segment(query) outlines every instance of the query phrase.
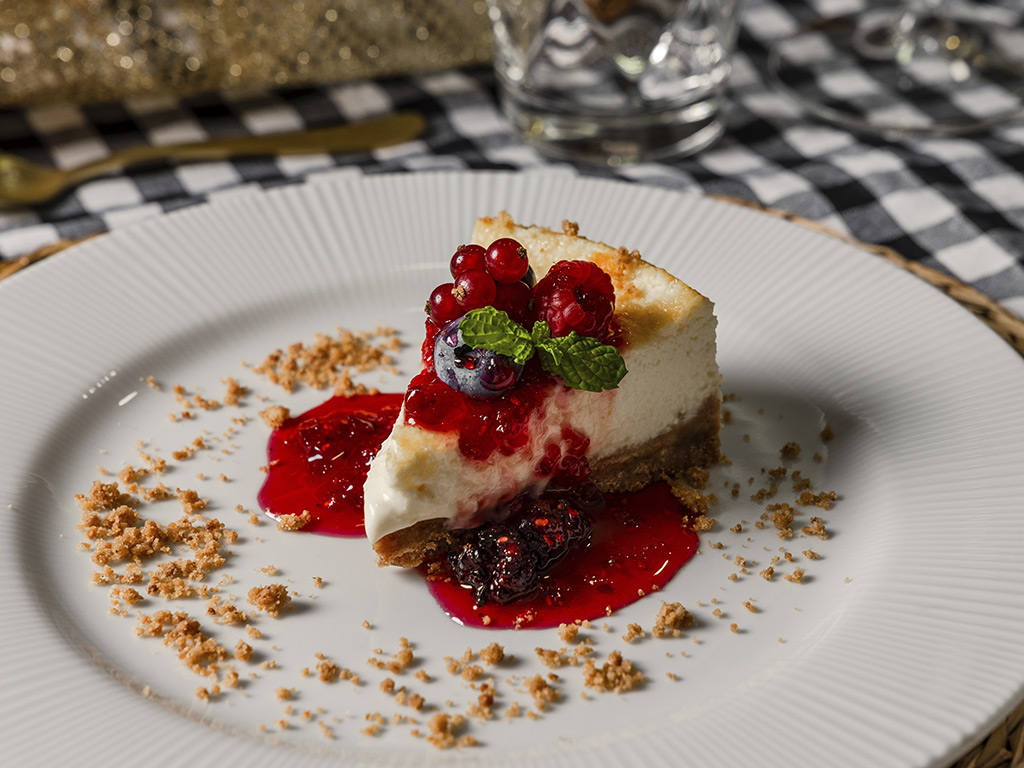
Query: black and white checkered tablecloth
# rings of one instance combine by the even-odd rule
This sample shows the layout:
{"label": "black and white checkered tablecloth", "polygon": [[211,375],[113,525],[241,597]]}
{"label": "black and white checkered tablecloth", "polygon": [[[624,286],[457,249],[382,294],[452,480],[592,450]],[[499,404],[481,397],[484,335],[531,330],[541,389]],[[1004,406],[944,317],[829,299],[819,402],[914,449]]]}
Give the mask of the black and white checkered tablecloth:
{"label": "black and white checkered tablecloth", "polygon": [[[812,5],[796,1],[744,0],[740,46],[732,81],[727,135],[713,148],[686,160],[610,170],[576,169],[580,173],[609,176],[645,184],[731,195],[790,211],[861,240],[890,246],[905,256],[951,274],[1024,317],[1024,119],[977,136],[889,141],[862,136],[811,121],[785,96],[772,90],[764,77],[769,44],[820,12],[832,15],[859,10],[865,0],[822,0]],[[154,97],[96,106],[57,105],[0,112],[0,149],[43,163],[66,167],[97,159],[122,147],[201,140],[208,137],[285,132],[361,119],[399,109],[419,110],[429,123],[421,139],[364,155],[317,156],[158,166],[88,183],[57,202],[34,209],[0,210],[0,259],[10,259],[63,238],[76,238],[126,225],[161,212],[256,189],[297,182],[322,173],[370,173],[448,169],[533,169],[556,165],[517,141],[499,113],[492,73],[479,69],[250,95],[219,94],[192,98]],[[1002,0],[997,4],[1013,8],[1020,0]]]}

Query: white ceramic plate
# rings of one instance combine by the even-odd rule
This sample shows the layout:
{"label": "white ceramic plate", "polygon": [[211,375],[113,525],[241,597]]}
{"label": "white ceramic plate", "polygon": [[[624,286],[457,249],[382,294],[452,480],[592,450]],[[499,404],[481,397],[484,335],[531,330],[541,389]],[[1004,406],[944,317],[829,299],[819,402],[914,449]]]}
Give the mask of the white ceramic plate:
{"label": "white ceramic plate", "polygon": [[[3,752],[11,764],[107,765],[137,754],[194,765],[434,764],[549,765],[937,765],[951,760],[987,732],[1022,694],[1024,617],[1024,363],[964,310],[915,279],[842,243],[761,214],[685,194],[559,175],[453,173],[371,178],[343,177],[300,188],[250,195],[159,218],[81,245],[0,285],[0,480]],[[370,375],[368,382],[398,391],[415,369],[424,298],[445,276],[447,259],[478,217],[506,208],[523,221],[552,225],[574,218],[587,236],[637,248],[714,299],[720,319],[720,358],[732,419],[723,434],[731,464],[714,471],[717,527],[663,595],[651,595],[590,631],[599,661],[618,648],[645,671],[648,685],[623,695],[585,692],[579,667],[558,669],[562,698],[538,719],[502,717],[512,701],[532,709],[521,680],[544,672],[532,650],[563,646],[554,631],[489,632],[461,628],[438,611],[417,575],[377,569],[366,543],[251,527],[233,507],[254,508],[267,431],[258,418],[188,461],[170,462],[166,484],[194,488],[211,499],[209,510],[239,531],[223,593],[243,599],[250,586],[277,580],[295,590],[298,609],[277,621],[257,615],[256,661],[238,665],[245,686],[206,703],[193,696],[200,683],[158,640],[134,636],[133,620],[108,613],[107,589],[89,584],[90,555],[80,550],[74,494],[88,490],[101,465],[113,470],[136,460],[137,440],[164,458],[202,433],[217,441],[240,411],[226,407],[173,423],[173,384],[219,398],[228,375],[254,388],[242,411],[254,417],[267,397],[298,412],[325,397],[307,389],[288,397],[240,365],[317,332],[394,325],[408,342],[398,376]],[[378,689],[386,674],[365,664],[378,647],[387,656],[408,636],[430,683],[404,673],[395,679],[443,711],[464,712],[478,692],[445,670],[444,659],[498,640],[515,659],[490,670],[498,690],[497,718],[467,725],[481,746],[440,753],[411,734],[414,724],[389,722],[376,737],[361,734],[367,712],[425,718]],[[803,446],[795,467],[841,499],[823,515],[832,538],[781,538],[754,525],[763,507],[750,499],[790,439]],[[650,628],[662,599],[681,601],[699,621],[683,638],[622,641],[628,622]],[[325,684],[301,674],[320,651],[360,674],[363,684]],[[201,600],[177,604],[203,619],[209,632],[232,648],[242,631],[207,622]],[[781,549],[792,552],[770,583],[757,575]],[[145,507],[162,522],[181,514],[175,501]],[[807,572],[802,585],[781,578],[799,565]],[[826,444],[817,437],[826,422],[838,436]],[[292,702],[277,700],[277,688],[295,688]],[[783,481],[776,502],[795,496]],[[163,385],[155,391],[140,380],[150,375]],[[735,557],[755,562],[743,575]],[[148,597],[142,611],[165,607]]]}

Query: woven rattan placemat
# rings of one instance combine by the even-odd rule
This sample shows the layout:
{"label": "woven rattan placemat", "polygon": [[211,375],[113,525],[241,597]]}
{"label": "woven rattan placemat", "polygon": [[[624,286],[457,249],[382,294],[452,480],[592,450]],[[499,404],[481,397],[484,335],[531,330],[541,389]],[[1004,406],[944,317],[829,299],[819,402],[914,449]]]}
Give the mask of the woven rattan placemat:
{"label": "woven rattan placemat", "polygon": [[[1024,357],[1024,321],[976,290],[947,275],[907,259],[887,247],[862,243],[812,221],[787,212],[769,208],[737,198],[713,196],[717,199],[772,215],[836,238],[876,255],[913,274],[941,291],[968,309],[1008,343]],[[949,768],[1024,768],[1024,701],[984,739]],[[34,263],[89,238],[74,241],[62,240],[0,266],[0,281]]]}

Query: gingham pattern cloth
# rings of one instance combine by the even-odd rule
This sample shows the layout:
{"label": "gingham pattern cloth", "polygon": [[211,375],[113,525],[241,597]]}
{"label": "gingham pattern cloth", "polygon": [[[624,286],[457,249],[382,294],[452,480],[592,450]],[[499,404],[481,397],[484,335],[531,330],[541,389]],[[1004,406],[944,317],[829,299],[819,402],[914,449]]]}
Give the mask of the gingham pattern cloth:
{"label": "gingham pattern cloth", "polygon": [[[0,149],[43,163],[67,168],[129,146],[197,141],[210,137],[297,131],[409,109],[423,112],[429,125],[420,139],[393,147],[356,155],[252,159],[184,165],[159,165],[88,183],[53,204],[32,209],[0,210],[0,259],[10,259],[57,241],[114,229],[156,214],[228,195],[249,194],[256,189],[311,180],[329,173],[377,173],[448,169],[536,170],[550,167],[665,187],[728,195],[787,210],[863,241],[889,246],[906,257],[952,275],[1024,317],[1024,119],[979,135],[892,141],[859,135],[813,121],[786,96],[771,89],[764,76],[769,45],[817,15],[857,12],[866,0],[821,0],[817,3],[744,0],[740,40],[731,82],[726,135],[715,147],[681,161],[603,170],[576,168],[549,160],[517,141],[501,115],[492,72],[482,69],[357,82],[252,95],[218,94],[192,98],[156,97],[95,106],[58,105],[0,112]],[[999,0],[998,5],[1013,8],[1020,0]]]}

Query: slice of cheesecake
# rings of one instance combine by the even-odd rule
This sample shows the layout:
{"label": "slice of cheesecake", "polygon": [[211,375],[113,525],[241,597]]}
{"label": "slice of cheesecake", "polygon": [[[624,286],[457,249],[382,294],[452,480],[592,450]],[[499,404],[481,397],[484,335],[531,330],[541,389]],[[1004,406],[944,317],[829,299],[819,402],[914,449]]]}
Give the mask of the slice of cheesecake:
{"label": "slice of cheesecake", "polygon": [[[371,465],[365,486],[365,528],[381,564],[412,567],[443,554],[457,538],[459,530],[485,522],[491,512],[522,492],[540,493],[551,480],[550,459],[584,453],[593,479],[604,492],[636,490],[663,476],[676,476],[692,466],[709,466],[719,461],[720,376],[716,361],[716,323],[712,302],[669,273],[644,261],[638,253],[581,238],[574,224],[563,222],[563,231],[517,226],[507,213],[477,221],[472,241],[484,246],[501,238],[512,238],[524,246],[538,281],[560,260],[585,260],[598,266],[610,277],[615,294],[613,335],[628,372],[616,388],[598,392],[570,388],[556,380],[524,379],[502,397],[530,402],[529,407],[519,407],[520,423],[497,427],[516,436],[483,458],[465,449],[466,412],[460,409],[462,427],[443,424],[427,428],[414,422],[405,408]],[[465,395],[467,408],[488,408]]]}

